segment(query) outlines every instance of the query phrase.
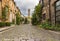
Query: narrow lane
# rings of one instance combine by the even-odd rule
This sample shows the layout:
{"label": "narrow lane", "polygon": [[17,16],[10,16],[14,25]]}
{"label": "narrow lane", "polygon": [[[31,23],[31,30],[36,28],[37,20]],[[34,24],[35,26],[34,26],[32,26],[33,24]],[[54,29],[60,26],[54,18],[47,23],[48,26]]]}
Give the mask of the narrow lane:
{"label": "narrow lane", "polygon": [[[11,29],[6,31],[2,33],[0,33],[0,39],[1,41],[5,39],[15,39],[27,40],[31,40],[32,38],[32,41],[60,41],[60,35],[55,34],[48,31],[49,30],[44,30],[39,28],[35,26],[33,26],[29,24],[25,24],[25,25],[14,26],[16,27],[12,28]],[[15,41],[16,41],[17,40],[15,40]]]}

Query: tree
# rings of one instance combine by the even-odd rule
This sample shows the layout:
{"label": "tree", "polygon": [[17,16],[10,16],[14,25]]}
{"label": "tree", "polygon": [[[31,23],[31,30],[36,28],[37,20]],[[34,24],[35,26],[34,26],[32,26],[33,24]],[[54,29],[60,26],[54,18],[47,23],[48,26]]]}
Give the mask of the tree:
{"label": "tree", "polygon": [[37,16],[36,16],[39,21],[40,21],[42,16],[41,9],[41,5],[39,4],[35,7],[35,11]]}
{"label": "tree", "polygon": [[35,25],[37,24],[37,19],[36,14],[33,14],[32,17],[32,24]]}
{"label": "tree", "polygon": [[24,24],[27,24],[28,23],[28,19],[26,18],[25,17]]}
{"label": "tree", "polygon": [[41,9],[41,5],[39,4],[36,6],[35,7],[34,12],[32,16],[32,24],[40,24],[42,19],[41,20],[42,16]]}

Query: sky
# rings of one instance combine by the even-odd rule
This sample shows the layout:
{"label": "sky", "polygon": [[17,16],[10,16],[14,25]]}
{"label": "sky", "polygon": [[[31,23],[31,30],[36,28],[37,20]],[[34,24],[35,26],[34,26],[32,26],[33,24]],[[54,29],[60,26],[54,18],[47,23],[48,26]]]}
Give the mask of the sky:
{"label": "sky", "polygon": [[35,7],[39,2],[39,0],[13,0],[17,3],[16,4],[19,8],[21,12],[24,16],[27,16],[28,14],[28,9],[30,9],[30,14],[32,15],[33,12]]}

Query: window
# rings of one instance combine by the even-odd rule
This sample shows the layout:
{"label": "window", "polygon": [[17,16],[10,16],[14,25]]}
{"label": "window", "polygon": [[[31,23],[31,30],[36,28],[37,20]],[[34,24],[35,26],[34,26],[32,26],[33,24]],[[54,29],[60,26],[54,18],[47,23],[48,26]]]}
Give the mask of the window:
{"label": "window", "polygon": [[56,23],[60,24],[60,0],[56,2],[56,17],[55,15],[56,19]]}
{"label": "window", "polygon": [[60,5],[60,1],[58,1],[57,3],[56,1],[56,6],[59,6]]}
{"label": "window", "polygon": [[46,16],[46,14],[43,14],[43,20],[45,20]]}
{"label": "window", "polygon": [[56,3],[56,11],[60,10],[60,1],[59,1],[57,2]]}

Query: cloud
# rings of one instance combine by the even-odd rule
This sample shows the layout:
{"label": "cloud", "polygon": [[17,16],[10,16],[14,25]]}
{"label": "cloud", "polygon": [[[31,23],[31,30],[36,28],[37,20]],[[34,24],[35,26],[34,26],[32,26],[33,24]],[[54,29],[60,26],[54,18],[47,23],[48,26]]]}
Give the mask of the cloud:
{"label": "cloud", "polygon": [[38,4],[39,0],[15,0],[16,4],[20,9],[23,15],[24,14],[26,17],[28,13],[28,9],[31,9],[31,15],[33,11],[35,6]]}

